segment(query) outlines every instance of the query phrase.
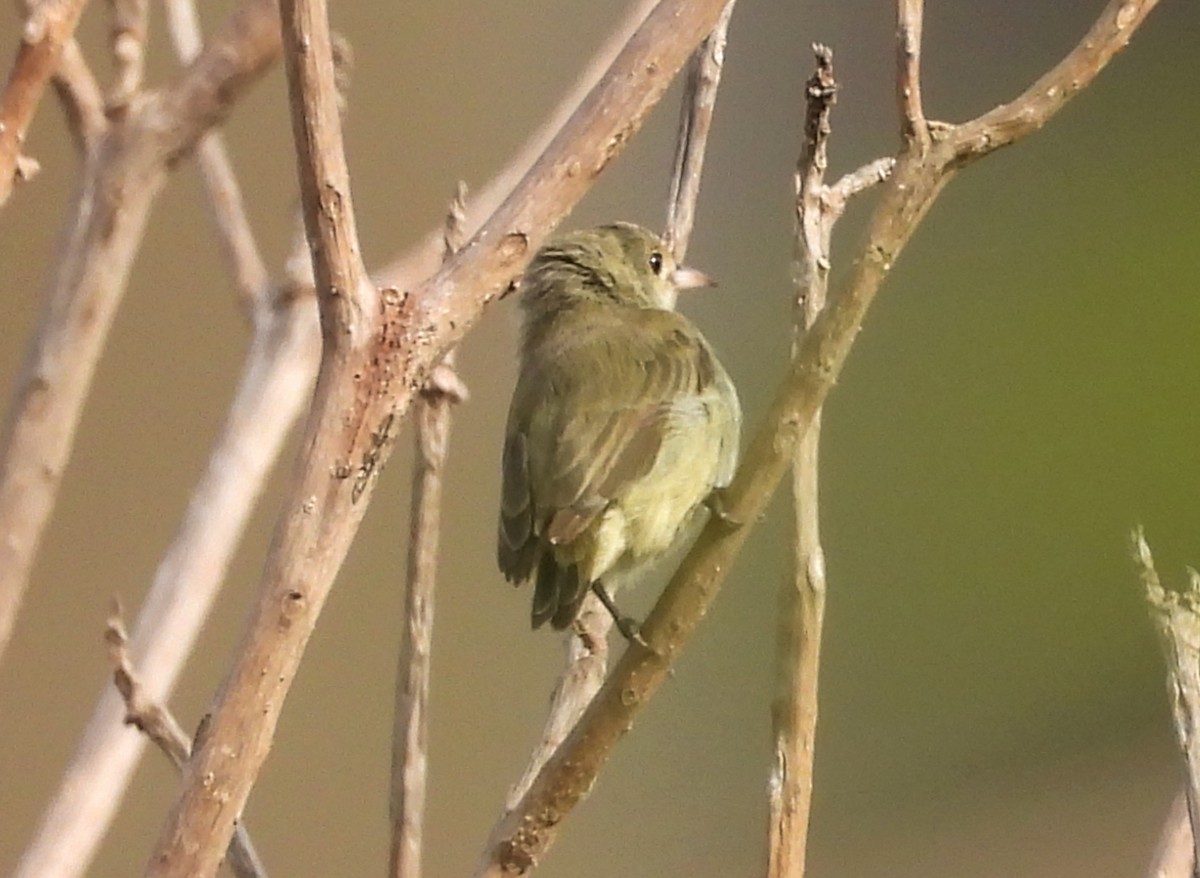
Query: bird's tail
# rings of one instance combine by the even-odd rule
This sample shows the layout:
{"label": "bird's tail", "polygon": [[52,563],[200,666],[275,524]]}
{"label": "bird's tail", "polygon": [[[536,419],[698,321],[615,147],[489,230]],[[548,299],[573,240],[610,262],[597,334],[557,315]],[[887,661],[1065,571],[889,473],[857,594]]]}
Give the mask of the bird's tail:
{"label": "bird's tail", "polygon": [[589,584],[583,581],[577,564],[560,565],[552,551],[544,551],[538,566],[531,613],[532,627],[536,629],[548,621],[557,631],[569,627],[578,613],[581,604],[587,593]]}

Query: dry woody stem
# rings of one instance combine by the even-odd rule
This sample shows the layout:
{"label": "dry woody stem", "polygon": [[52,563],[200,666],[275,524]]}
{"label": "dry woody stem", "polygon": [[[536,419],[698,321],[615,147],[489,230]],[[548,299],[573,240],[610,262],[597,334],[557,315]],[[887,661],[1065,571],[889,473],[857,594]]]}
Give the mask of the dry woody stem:
{"label": "dry woody stem", "polygon": [[[160,563],[136,625],[130,651],[142,669],[142,685],[150,698],[165,703],[219,588],[246,519],[286,433],[310,389],[316,361],[317,339],[310,283],[300,278],[273,290],[265,277],[261,293],[264,318],[257,323],[242,377],[223,430],[194,493],[177,536]],[[194,113],[212,114],[198,129],[214,123],[241,91],[249,70],[260,70],[270,62],[279,37],[271,32],[272,4],[251,2],[233,16],[191,68],[115,125],[99,161],[105,169],[91,176],[88,186],[121,185],[121,180],[145,167],[167,166],[180,145],[160,141],[156,132],[195,129]],[[59,787],[15,873],[18,878],[69,878],[84,873],[122,798],[145,742],[120,727],[121,705],[110,688],[102,692]],[[33,520],[31,509],[47,515],[58,481],[39,484],[39,492],[5,494],[30,466],[51,458],[52,450],[29,443],[17,448],[14,438],[37,428],[42,439],[74,423],[71,408],[81,405],[86,386],[66,395],[54,372],[55,381],[43,388],[48,410],[25,410],[10,436],[6,455],[0,517],[6,524],[19,523],[21,540],[9,544],[27,565],[41,524]],[[94,344],[71,348],[66,359],[50,360],[55,341],[99,296],[105,308],[115,308],[125,282],[123,275],[95,277],[66,276],[59,292],[67,303],[58,302],[42,322],[38,356],[70,375],[99,353],[105,327],[95,327]],[[138,237],[110,243],[89,231],[72,238],[63,257],[69,262],[86,257],[81,247],[93,249],[88,258],[132,260]],[[17,576],[27,573],[9,568],[0,574],[0,594],[18,592]],[[105,206],[113,211],[148,210],[150,201],[133,206],[116,199]],[[64,461],[72,437],[58,433],[58,453]],[[100,94],[91,82],[88,101],[99,114]],[[84,65],[71,74],[77,84],[91,81]],[[231,88],[218,105],[208,105],[218,90]],[[102,255],[105,247],[130,248],[130,252]],[[106,137],[107,122],[88,137]],[[35,455],[22,461],[20,452]]]}
{"label": "dry woody stem", "polygon": [[670,190],[664,240],[678,264],[683,264],[694,225],[696,204],[701,181],[708,134],[710,129],[723,67],[729,24],[735,0],[730,0],[722,11],[713,31],[694,52],[688,66],[686,83],[682,100],[673,175]]}
{"label": "dry woody stem", "polygon": [[[797,444],[791,473],[795,527],[793,538],[793,581],[780,587],[777,644],[776,689],[772,705],[774,752],[769,788],[768,877],[773,878],[802,878],[805,868],[817,716],[817,686],[826,590],[825,563],[819,535],[818,474],[820,419],[819,411],[804,438]],[[816,70],[806,83],[805,133],[795,175],[795,343],[807,332],[826,301],[832,229],[836,216],[824,210],[829,118],[837,93],[830,48],[815,44]]]}
{"label": "dry woody stem", "polygon": [[112,30],[112,50],[115,72],[114,82],[107,102],[108,111],[110,115],[123,113],[142,87],[145,67],[145,43],[147,36],[149,8],[148,0],[110,0],[113,15]]}
{"label": "dry woody stem", "polygon": [[40,538],[56,497],[90,381],[118,305],[151,208],[173,162],[193,147],[198,137],[223,118],[233,103],[276,57],[280,39],[272,0],[246,0],[209,42],[202,54],[172,81],[145,96],[119,123],[109,126],[84,167],[83,178],[68,218],[47,290],[38,332],[31,342],[17,384],[14,401],[0,437],[0,585],[0,655],[8,642]]}
{"label": "dry woody stem", "polygon": [[[792,485],[795,524],[792,581],[781,586],[778,620],[776,688],[772,706],[774,750],[769,793],[769,877],[774,878],[802,878],[805,870],[813,781],[821,641],[826,595],[826,567],[819,534],[818,474],[820,414],[818,410],[807,433],[795,446]],[[833,229],[850,197],[888,179],[895,159],[877,159],[829,185],[824,184],[831,113],[837,90],[832,68],[832,51],[822,44],[813,46],[817,68],[806,84],[805,134],[795,176],[795,232],[796,344],[807,334],[826,303]]]}
{"label": "dry woody stem", "polygon": [[[687,79],[681,101],[680,115],[664,235],[677,262],[683,263],[693,227],[708,135],[719,86],[729,23],[734,4],[731,0],[724,8],[712,33],[704,39],[693,53],[687,69]],[[612,626],[612,617],[590,593],[585,599],[572,630],[565,635],[565,664],[551,695],[548,715],[541,735],[530,756],[522,776],[510,790],[498,828],[503,824],[504,817],[523,797],[546,761],[561,744],[599,689],[607,670],[608,656],[607,638]]]}
{"label": "dry woody stem", "polygon": [[[21,33],[21,41],[0,100],[0,209],[5,205],[16,182],[30,178],[36,171],[38,165],[22,153],[27,132],[45,87],[55,72],[65,44],[73,41],[73,35],[86,0],[43,0],[30,9]],[[0,647],[4,639],[0,631]]]}
{"label": "dry woody stem", "polygon": [[1183,754],[1186,768],[1185,800],[1189,829],[1187,833],[1187,858],[1181,855],[1183,836],[1178,815],[1170,821],[1156,861],[1156,868],[1166,875],[1178,874],[1192,877],[1194,865],[1200,861],[1200,775],[1200,573],[1193,569],[1188,569],[1188,581],[1181,590],[1168,590],[1161,584],[1148,543],[1140,527],[1132,535],[1132,553],[1164,657],[1167,671],[1167,689],[1179,745]]}
{"label": "dry woody stem", "polygon": [[[450,351],[430,373],[415,412],[415,451],[405,605],[404,633],[399,654],[395,695],[390,810],[391,823],[390,874],[394,878],[420,878],[422,873],[423,833],[427,783],[428,749],[428,707],[436,581],[440,546],[442,502],[446,462],[448,457],[452,406],[467,399],[467,389],[454,370],[454,351]],[[445,259],[450,259],[462,247],[464,236],[466,185],[461,182],[447,215],[444,237]]]}
{"label": "dry woody stem", "polygon": [[[105,633],[114,685],[120,694],[125,708],[124,723],[135,727],[159,748],[177,770],[181,770],[191,754],[191,743],[178,722],[166,707],[147,695],[129,655],[129,643],[121,609],[118,603],[110,615]],[[228,861],[236,878],[266,878],[266,871],[255,849],[248,831],[240,822],[228,849]]]}
{"label": "dry woody stem", "polygon": [[[809,429],[842,367],[875,294],[936,196],[958,168],[1022,137],[1044,124],[1068,99],[1088,84],[1127,40],[1154,4],[1153,0],[1113,0],[1084,39],[1067,57],[1016,100],[963,125],[939,131],[939,138],[904,137],[904,147],[870,224],[867,244],[845,287],[819,315],[800,343],[790,370],[725,497],[727,516],[707,524],[641,629],[649,648],[629,647],[580,721],[498,832],[485,875],[523,874],[533,868],[555,838],[563,820],[591,788],[617,742],[631,726],[638,712],[659,688],[717,593],[727,572],[792,459],[793,450]],[[919,5],[908,1],[902,8],[901,17],[919,14]],[[908,128],[914,124],[908,103],[900,110]]]}
{"label": "dry woody stem", "polygon": [[314,403],[301,443],[303,459],[295,474],[266,564],[262,588],[240,648],[214,706],[208,735],[190,762],[181,793],[153,852],[148,875],[211,876],[268,750],[280,710],[310,633],[367,505],[379,469],[390,453],[396,428],[432,365],[476,322],[484,305],[507,290],[536,246],[627,141],[695,46],[711,31],[724,4],[712,1],[663,0],[638,28],[599,85],[587,97],[518,186],[464,249],[432,278],[410,292],[375,289],[361,276],[339,150],[331,148],[337,109],[315,96],[326,91],[299,84],[328,73],[328,40],[311,30],[323,16],[284,6],[284,32],[292,45],[289,80],[294,84],[293,120],[301,150],[309,240],[321,257],[315,260],[325,346]]}

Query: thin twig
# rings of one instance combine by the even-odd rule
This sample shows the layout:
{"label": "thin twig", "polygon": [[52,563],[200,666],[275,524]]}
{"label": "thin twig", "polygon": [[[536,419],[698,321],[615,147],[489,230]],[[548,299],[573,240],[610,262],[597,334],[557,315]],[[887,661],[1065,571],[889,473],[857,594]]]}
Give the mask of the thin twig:
{"label": "thin twig", "polygon": [[722,72],[729,24],[735,0],[728,0],[713,31],[694,52],[690,61],[682,100],[673,174],[670,190],[664,240],[677,263],[683,264],[694,225],[695,209],[701,183],[706,146]]}
{"label": "thin twig", "polygon": [[1164,656],[1167,672],[1167,685],[1178,742],[1184,756],[1187,777],[1186,794],[1187,810],[1190,818],[1192,863],[1200,863],[1200,573],[1189,568],[1187,586],[1178,591],[1164,588],[1156,571],[1152,554],[1141,528],[1137,528],[1132,535],[1132,553]]}
{"label": "thin twig", "polygon": [[897,66],[896,85],[901,124],[901,138],[904,143],[914,145],[922,150],[928,147],[930,135],[923,108],[920,79],[920,64],[922,37],[923,0],[899,0],[897,22]]}
{"label": "thin twig", "polygon": [[[813,779],[821,643],[826,593],[826,567],[819,534],[818,474],[820,410],[794,451],[792,488],[795,520],[793,582],[781,585],[778,622],[776,688],[772,709],[774,755],[769,791],[769,874],[770,878],[802,878],[805,871]],[[825,185],[830,112],[837,96],[830,48],[819,44],[813,46],[817,68],[806,84],[805,132],[795,176],[795,345],[799,345],[826,304],[833,230],[850,197],[888,179],[895,159],[879,159],[844,176],[832,185]]]}
{"label": "thin twig", "polygon": [[86,154],[105,132],[108,122],[104,112],[104,100],[95,78],[83,57],[77,42],[73,38],[64,43],[52,81],[67,120],[68,128],[80,153]]}
{"label": "thin twig", "polygon": [[145,44],[147,36],[149,8],[148,0],[110,0],[113,16],[111,34],[115,76],[107,102],[107,110],[110,115],[122,114],[142,88],[145,66]]}
{"label": "thin twig", "polygon": [[[269,304],[270,278],[247,216],[244,201],[223,136],[218,131],[210,131],[202,137],[196,147],[196,160],[203,182],[207,205],[216,227],[222,256],[247,314],[253,320],[268,319],[263,311]],[[190,63],[201,50],[202,42],[199,20],[193,0],[166,0],[165,5],[168,28],[178,59],[185,64]]]}
{"label": "thin twig", "polygon": [[[506,796],[504,815],[515,808],[527,792],[546,762],[564,741],[602,685],[607,669],[609,650],[608,637],[614,622],[613,617],[593,594],[584,599],[571,631],[563,637],[564,665],[549,699],[549,707],[541,736],[531,753],[521,777]],[[490,841],[484,852],[491,848]]]}
{"label": "thin twig", "polygon": [[[544,762],[561,742],[601,683],[607,667],[607,636],[612,623],[611,617],[590,594],[585,600],[578,617],[580,636],[564,637],[565,669],[552,694],[546,722],[541,739],[533,750],[522,777],[509,792],[508,807],[519,800]],[[654,0],[633,0],[621,21],[598,50],[566,95],[499,174],[473,197],[463,219],[463,226],[473,233],[490,212],[494,211],[565,123],[578,109],[583,99],[594,87],[654,4]],[[437,236],[431,236],[379,273],[386,285],[404,288],[427,276],[431,270],[431,259],[438,250]]]}
{"label": "thin twig", "polygon": [[[143,670],[143,686],[151,699],[167,701],[221,586],[249,516],[286,437],[310,396],[321,344],[308,258],[302,232],[298,233],[301,259],[289,258],[286,282],[269,293],[268,319],[256,324],[230,410],[177,532],[158,567],[134,627],[132,654]],[[125,793],[143,749],[143,739],[125,734],[120,726],[121,704],[106,687],[94,709],[68,767],[14,878],[75,878],[85,872]]]}
{"label": "thin twig", "polygon": [[[306,215],[321,220],[308,234],[318,253],[333,243],[341,257],[316,270],[326,345],[314,403],[301,444],[303,452],[268,554],[258,600],[212,712],[209,733],[189,764],[181,792],[152,855],[148,875],[210,876],[265,757],[285,698],[310,635],[394,443],[395,430],[432,365],[475,324],[484,306],[508,290],[535,248],[628,141],[695,46],[711,31],[724,4],[716,0],[662,0],[646,19],[609,70],[519,185],[466,247],[437,274],[412,291],[376,290],[357,276],[353,234],[346,232],[348,203],[338,168],[325,168],[317,193],[307,184]],[[327,120],[296,118],[305,169],[319,152],[310,125],[327,126]],[[321,42],[308,36],[301,61],[328,60]]]}
{"label": "thin twig", "polygon": [[[792,468],[794,517],[793,582],[781,586],[777,642],[776,690],[772,706],[774,756],[769,791],[770,823],[768,877],[773,878],[802,878],[805,870],[817,717],[820,650],[826,593],[825,563],[819,535],[818,476],[820,410],[796,448]],[[795,345],[799,343],[826,304],[832,231],[835,219],[824,208],[829,120],[837,89],[832,67],[832,50],[815,44],[816,70],[807,82],[804,136],[795,175]]]}
{"label": "thin twig", "polygon": [[891,175],[896,163],[895,158],[888,157],[875,160],[853,171],[846,174],[833,184],[826,187],[825,196],[826,205],[825,209],[835,216],[839,216],[849,199],[855,195],[884,181]]}
{"label": "thin twig", "polygon": [[[71,37],[63,42],[57,66],[52,76],[52,81],[77,148],[82,154],[86,154],[107,129],[108,121],[105,115],[104,100],[96,79],[85,59],[75,38]],[[23,5],[27,18],[40,4],[40,0],[24,0]]]}
{"label": "thin twig", "polygon": [[[0,557],[0,649],[10,631],[40,533],[53,501],[87,384],[161,174],[197,131],[213,123],[271,58],[279,36],[272,2],[250,2],[216,34],[212,46],[185,74],[146,101],[125,123],[123,149],[109,149],[89,170],[79,204],[84,207],[58,261],[46,318],[29,357],[6,437],[0,498]],[[311,302],[289,292],[274,321],[256,334],[229,421],[191,502],[177,538],[159,566],[134,636],[134,653],[147,669],[145,684],[154,697],[166,700],[211,603],[266,471],[311,385],[317,343]],[[19,878],[67,878],[84,872],[120,801],[143,746],[143,739],[120,730],[120,702],[108,691],[101,696],[60,785],[17,869]]]}
{"label": "thin twig", "polygon": [[174,161],[193,147],[198,137],[215,124],[279,53],[279,27],[274,0],[246,0],[213,37],[199,57],[172,82],[138,102],[120,128],[120,141],[88,162],[53,265],[37,334],[31,341],[0,439],[0,570],[0,658],[8,643],[43,530],[54,503],[89,384],[118,304],[151,207]]}
{"label": "thin twig", "polygon": [[[280,13],[305,220],[324,342],[315,400],[306,428],[305,446],[338,436],[340,431],[323,429],[331,405],[341,405],[349,385],[351,395],[360,375],[354,354],[369,337],[371,321],[377,319],[380,295],[370,283],[360,256],[340,126],[339,91],[334,72],[334,55],[325,4],[320,0],[281,3]],[[221,828],[202,830],[184,820],[178,835],[170,829],[159,846],[177,845],[177,854],[156,853],[151,859],[147,874],[210,875],[215,872],[244,800],[244,796]],[[288,626],[304,632],[303,617],[318,610],[323,593],[312,606],[304,592],[293,586],[280,596]],[[184,794],[193,789],[199,764],[214,751],[214,742],[223,739],[218,729],[222,718],[219,707],[185,775]],[[244,730],[238,745],[216,744],[220,759],[240,762],[240,749],[254,754],[254,738],[243,715],[236,720]],[[225,689],[237,691],[237,680],[227,680]],[[175,813],[186,810],[187,798],[177,803]],[[303,529],[309,520],[305,514],[297,521]],[[202,786],[210,787],[213,778],[204,776]],[[381,439],[373,438],[371,447],[377,449]],[[345,476],[335,475],[335,484]]]}
{"label": "thin twig", "polygon": [[22,153],[26,134],[46,85],[57,68],[64,44],[71,40],[86,0],[44,0],[30,9],[21,34],[21,42],[0,101],[0,208],[5,205],[16,181],[26,179],[35,163]]}
{"label": "thin twig", "polygon": [[[640,630],[650,648],[633,645],[624,654],[581,719],[495,835],[496,841],[482,874],[490,878],[527,872],[547,850],[571,810],[589,791],[616,744],[665,679],[713,598],[790,462],[795,445],[806,434],[841,369],[879,287],[937,195],[957,168],[987,154],[1000,145],[988,135],[1010,142],[1045,123],[1064,102],[1092,80],[1152,8],[1156,0],[1113,0],[1080,44],[1034,86],[1041,89],[1054,88],[1050,99],[1040,90],[948,132],[925,152],[914,152],[914,143],[905,147],[872,217],[866,247],[845,287],[818,316],[797,351],[788,374],[725,497],[727,516],[708,522]],[[990,119],[995,127],[981,127],[981,119]]]}
{"label": "thin twig", "polygon": [[[466,399],[467,389],[454,370],[454,351],[450,351],[430,374],[415,413],[415,450],[405,606],[405,636],[401,643],[395,688],[390,810],[391,823],[390,874],[396,878],[420,878],[422,871],[424,818],[427,783],[427,716],[436,582],[440,546],[442,498],[453,405]],[[445,257],[448,261],[463,246],[466,187],[461,181],[447,215],[444,237]]]}
{"label": "thin twig", "polygon": [[[167,707],[147,694],[136,672],[129,654],[129,643],[119,602],[115,604],[106,625],[105,640],[113,673],[113,682],[123,701],[125,710],[124,723],[138,729],[162,751],[177,770],[181,770],[191,753],[191,742]],[[266,878],[266,870],[243,823],[239,821],[238,827],[231,840],[228,851],[228,862],[237,878]]]}
{"label": "thin twig", "polygon": [[[729,22],[735,2],[729,0],[720,15],[713,31],[694,51],[689,62],[681,103],[664,238],[678,263],[684,261],[694,222],[696,201],[699,193],[708,135],[720,81]],[[542,733],[519,780],[510,790],[506,800],[505,813],[520,801],[545,762],[561,744],[601,685],[607,669],[608,651],[607,639],[613,623],[612,617],[590,593],[585,599],[575,623],[565,636],[565,662],[551,695],[549,709]]]}

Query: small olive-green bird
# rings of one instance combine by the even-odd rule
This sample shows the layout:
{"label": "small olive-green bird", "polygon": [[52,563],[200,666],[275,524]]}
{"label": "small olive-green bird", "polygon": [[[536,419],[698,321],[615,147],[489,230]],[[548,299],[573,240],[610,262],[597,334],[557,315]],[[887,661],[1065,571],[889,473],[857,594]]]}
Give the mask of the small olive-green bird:
{"label": "small olive-green bird", "polygon": [[661,240],[652,232],[632,224],[618,223],[566,234],[546,244],[532,259],[521,282],[524,321],[518,382],[510,406],[502,461],[503,477],[498,540],[498,565],[509,581],[518,584],[535,577],[531,624],[564,629],[572,623],[589,588],[596,592],[628,638],[637,638],[632,621],[620,616],[602,581],[664,554],[713,490],[729,484],[737,460],[741,414],[735,387],[705,338],[691,322],[672,309],[678,290],[712,284],[700,271],[677,266]]}

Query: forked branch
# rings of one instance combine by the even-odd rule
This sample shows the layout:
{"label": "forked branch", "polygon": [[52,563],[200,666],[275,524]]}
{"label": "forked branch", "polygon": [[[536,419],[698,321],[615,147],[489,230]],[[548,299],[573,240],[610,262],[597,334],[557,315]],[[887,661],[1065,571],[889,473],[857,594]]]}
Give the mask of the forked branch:
{"label": "forked branch", "polygon": [[[508,288],[534,248],[630,138],[691,51],[712,28],[724,4],[715,0],[663,0],[639,27],[606,76],[574,114],[520,184],[467,246],[443,269],[413,292],[376,291],[361,275],[340,160],[322,154],[321,131],[332,131],[337,110],[314,98],[323,89],[299,90],[308,120],[294,122],[305,171],[319,191],[305,195],[306,212],[322,211],[309,225],[309,245],[332,254],[314,260],[326,343],[313,407],[302,442],[302,457],[267,560],[259,600],[213,711],[208,735],[189,764],[182,790],[153,855],[148,875],[211,876],[268,750],[283,701],[317,617],[368,503],[378,472],[391,450],[396,427],[432,364],[472,326],[485,304]],[[298,83],[304,70],[320,76],[327,38],[295,33],[291,77]],[[321,14],[285,3],[285,32],[327,26]]]}
{"label": "forked branch", "polygon": [[[906,138],[894,172],[872,217],[866,247],[845,287],[818,316],[798,348],[791,367],[726,496],[727,521],[710,520],[640,630],[650,647],[630,646],[570,736],[549,761],[519,805],[510,814],[491,853],[487,876],[527,873],[551,844],[563,820],[592,786],[616,744],[665,679],[714,597],[790,462],[795,445],[807,433],[843,365],[869,307],[895,261],[946,182],[958,168],[1040,127],[1074,94],[1087,85],[1128,40],[1156,0],[1113,0],[1081,43],[1019,99],[969,123],[948,129],[926,149],[922,137]],[[919,34],[920,2],[902,0],[900,21]]]}

